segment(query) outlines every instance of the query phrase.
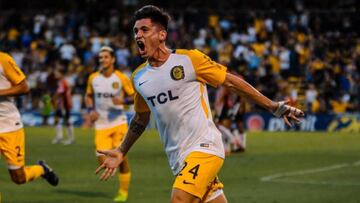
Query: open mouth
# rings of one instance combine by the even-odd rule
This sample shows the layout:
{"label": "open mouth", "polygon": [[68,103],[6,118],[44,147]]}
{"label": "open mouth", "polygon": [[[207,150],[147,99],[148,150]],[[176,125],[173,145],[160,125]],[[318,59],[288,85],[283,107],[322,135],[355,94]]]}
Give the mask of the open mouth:
{"label": "open mouth", "polygon": [[137,44],[141,51],[144,51],[145,47],[145,46],[144,42],[140,41],[137,41]]}

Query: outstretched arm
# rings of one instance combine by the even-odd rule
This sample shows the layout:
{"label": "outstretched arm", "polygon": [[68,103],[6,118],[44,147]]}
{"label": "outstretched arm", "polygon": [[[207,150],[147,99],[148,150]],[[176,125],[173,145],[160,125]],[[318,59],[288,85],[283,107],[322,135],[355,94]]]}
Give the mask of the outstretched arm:
{"label": "outstretched arm", "polygon": [[302,111],[296,108],[287,105],[287,102],[275,102],[271,100],[262,94],[252,86],[244,80],[231,73],[227,73],[223,85],[227,88],[236,93],[244,97],[249,99],[268,110],[278,117],[282,117],[289,126],[292,126],[288,119],[288,117],[294,120],[299,122],[298,117],[305,115]]}
{"label": "outstretched arm", "polygon": [[150,119],[150,112],[145,112],[141,113],[136,113],[132,120],[130,124],[129,129],[121,145],[113,150],[102,150],[98,152],[103,154],[107,156],[103,164],[99,166],[96,170],[97,175],[101,170],[105,169],[103,173],[101,174],[100,179],[103,180],[107,180],[111,176],[115,174],[118,167],[123,160],[124,157],[132,146],[145,130],[148,123]]}
{"label": "outstretched arm", "polygon": [[233,74],[227,72],[226,77],[223,86],[240,95],[244,98],[250,99],[251,100],[257,104],[258,104],[271,112],[274,112],[278,106],[277,102],[275,102],[271,100],[265,96],[252,86],[244,80],[241,78]]}
{"label": "outstretched arm", "polygon": [[25,94],[29,92],[30,90],[30,89],[26,80],[23,80],[23,81],[16,85],[9,87],[11,88],[5,89],[0,90],[0,96],[15,96]]}

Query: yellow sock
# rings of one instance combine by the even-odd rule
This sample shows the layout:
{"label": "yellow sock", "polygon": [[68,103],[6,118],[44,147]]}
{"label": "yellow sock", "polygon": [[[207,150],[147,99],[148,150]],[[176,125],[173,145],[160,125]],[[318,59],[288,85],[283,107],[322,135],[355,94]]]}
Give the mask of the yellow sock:
{"label": "yellow sock", "polygon": [[131,174],[130,172],[126,173],[119,173],[118,178],[119,178],[119,182],[120,184],[118,192],[119,194],[123,194],[127,196],[128,192],[129,184],[130,184]]}
{"label": "yellow sock", "polygon": [[42,166],[38,165],[34,165],[32,166],[25,166],[24,169],[26,178],[26,182],[29,182],[34,180],[44,174],[44,170]]}

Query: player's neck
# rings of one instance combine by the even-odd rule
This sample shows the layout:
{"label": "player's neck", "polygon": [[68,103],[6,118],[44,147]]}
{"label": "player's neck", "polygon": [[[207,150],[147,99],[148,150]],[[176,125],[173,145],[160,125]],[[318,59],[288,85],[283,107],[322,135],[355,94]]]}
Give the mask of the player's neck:
{"label": "player's neck", "polygon": [[148,58],[148,63],[153,67],[158,67],[162,65],[166,62],[169,57],[171,53],[171,50],[164,45],[160,45],[158,49],[157,49],[153,55],[153,56]]}
{"label": "player's neck", "polygon": [[114,68],[112,67],[108,67],[110,68],[104,69],[102,70],[102,74],[106,77],[110,77],[114,70]]}

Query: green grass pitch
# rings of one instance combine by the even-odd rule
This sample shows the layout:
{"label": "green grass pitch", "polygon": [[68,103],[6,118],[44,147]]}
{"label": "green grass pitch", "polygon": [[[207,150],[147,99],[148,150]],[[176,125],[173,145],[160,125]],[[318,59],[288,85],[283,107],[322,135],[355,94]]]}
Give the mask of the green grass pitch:
{"label": "green grass pitch", "polygon": [[[246,153],[234,154],[226,158],[224,166],[219,176],[225,186],[224,191],[230,203],[346,203],[360,203],[360,133],[334,133],[264,132],[248,134],[248,147]],[[31,164],[40,159],[45,159],[49,165],[53,167],[60,177],[59,187],[52,187],[42,179],[20,186],[11,183],[3,157],[0,162],[0,183],[1,203],[62,203],[66,202],[77,203],[97,203],[111,202],[117,190],[117,177],[102,183],[94,173],[97,166],[93,143],[93,129],[76,129],[76,144],[68,146],[50,144],[55,132],[52,128],[26,128],[26,163]],[[162,203],[169,202],[171,188],[174,178],[171,173],[163,148],[156,131],[147,131],[134,146],[129,155],[132,172],[132,179],[128,203]]]}

